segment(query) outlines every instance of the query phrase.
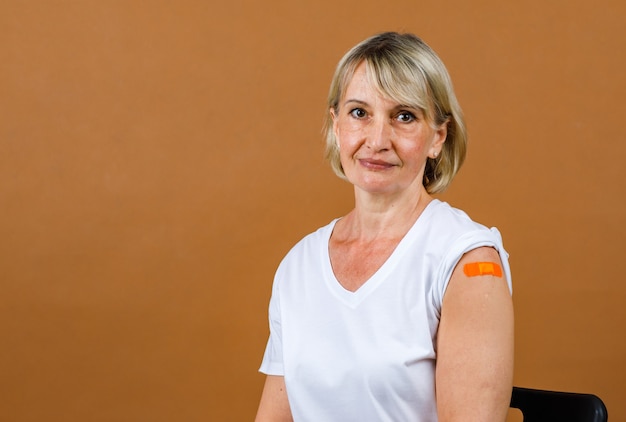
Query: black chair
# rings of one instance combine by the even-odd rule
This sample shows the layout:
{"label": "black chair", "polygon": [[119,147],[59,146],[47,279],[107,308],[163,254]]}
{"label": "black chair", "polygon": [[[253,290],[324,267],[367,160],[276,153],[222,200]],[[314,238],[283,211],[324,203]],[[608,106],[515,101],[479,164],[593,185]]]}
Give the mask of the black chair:
{"label": "black chair", "polygon": [[510,407],[518,409],[523,413],[523,422],[606,422],[608,418],[607,410],[602,400],[596,395],[576,393],[541,390],[517,387],[513,387]]}

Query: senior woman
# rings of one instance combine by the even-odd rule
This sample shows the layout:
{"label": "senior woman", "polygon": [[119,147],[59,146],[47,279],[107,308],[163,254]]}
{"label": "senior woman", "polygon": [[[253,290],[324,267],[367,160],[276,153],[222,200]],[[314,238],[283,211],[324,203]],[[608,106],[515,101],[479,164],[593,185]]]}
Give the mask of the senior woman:
{"label": "senior woman", "polygon": [[260,370],[267,375],[256,420],[332,422],[361,421],[505,421],[511,393],[513,365],[513,314],[510,270],[499,232],[476,223],[463,212],[431,196],[447,187],[465,159],[466,137],[462,115],[445,66],[429,46],[412,34],[384,33],[368,38],[351,49],[338,64],[330,89],[327,125],[327,156],[335,172],[354,186],[355,204],[353,211],[302,239],[285,257],[276,271],[269,308],[270,336]]}

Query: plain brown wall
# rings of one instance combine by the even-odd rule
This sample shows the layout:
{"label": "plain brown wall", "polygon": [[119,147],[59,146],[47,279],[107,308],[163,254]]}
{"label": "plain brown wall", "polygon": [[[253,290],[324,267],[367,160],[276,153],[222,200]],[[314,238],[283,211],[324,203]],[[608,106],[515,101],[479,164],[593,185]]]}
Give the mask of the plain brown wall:
{"label": "plain brown wall", "polygon": [[267,336],[266,311],[274,269],[288,248],[303,235],[351,209],[351,187],[334,177],[322,158],[321,126],[327,89],[335,63],[350,45],[381,30],[412,31],[424,37],[446,61],[467,117],[471,141],[467,164],[443,199],[469,212],[477,221],[500,227],[512,258],[516,312],[516,385],[597,393],[605,400],[612,420],[625,420],[626,288],[623,277],[626,144],[624,134],[626,8],[621,1],[469,1],[384,3],[376,0],[293,2],[222,1],[3,0],[0,9],[0,420],[13,421],[245,421],[253,418],[263,379],[257,372]]}

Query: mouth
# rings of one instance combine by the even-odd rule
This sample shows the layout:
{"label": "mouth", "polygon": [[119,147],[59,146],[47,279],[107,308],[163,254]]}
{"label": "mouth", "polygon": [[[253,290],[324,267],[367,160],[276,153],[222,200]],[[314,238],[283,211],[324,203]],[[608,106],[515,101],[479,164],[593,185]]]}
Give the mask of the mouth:
{"label": "mouth", "polygon": [[358,159],[360,165],[368,169],[373,170],[385,170],[396,166],[396,165],[383,160],[373,159]]}

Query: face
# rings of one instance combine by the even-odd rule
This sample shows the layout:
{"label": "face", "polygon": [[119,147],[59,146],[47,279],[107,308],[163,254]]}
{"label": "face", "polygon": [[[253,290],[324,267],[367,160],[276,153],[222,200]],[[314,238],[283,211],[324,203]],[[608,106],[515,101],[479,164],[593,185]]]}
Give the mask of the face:
{"label": "face", "polygon": [[426,159],[433,158],[440,152],[446,137],[446,124],[434,128],[426,120],[422,111],[399,103],[381,94],[375,86],[369,82],[366,73],[366,66],[363,62],[357,68],[339,104],[338,112],[331,111],[334,132],[339,146],[341,162],[347,178],[356,188],[374,194],[412,194],[424,189],[422,182]]}

